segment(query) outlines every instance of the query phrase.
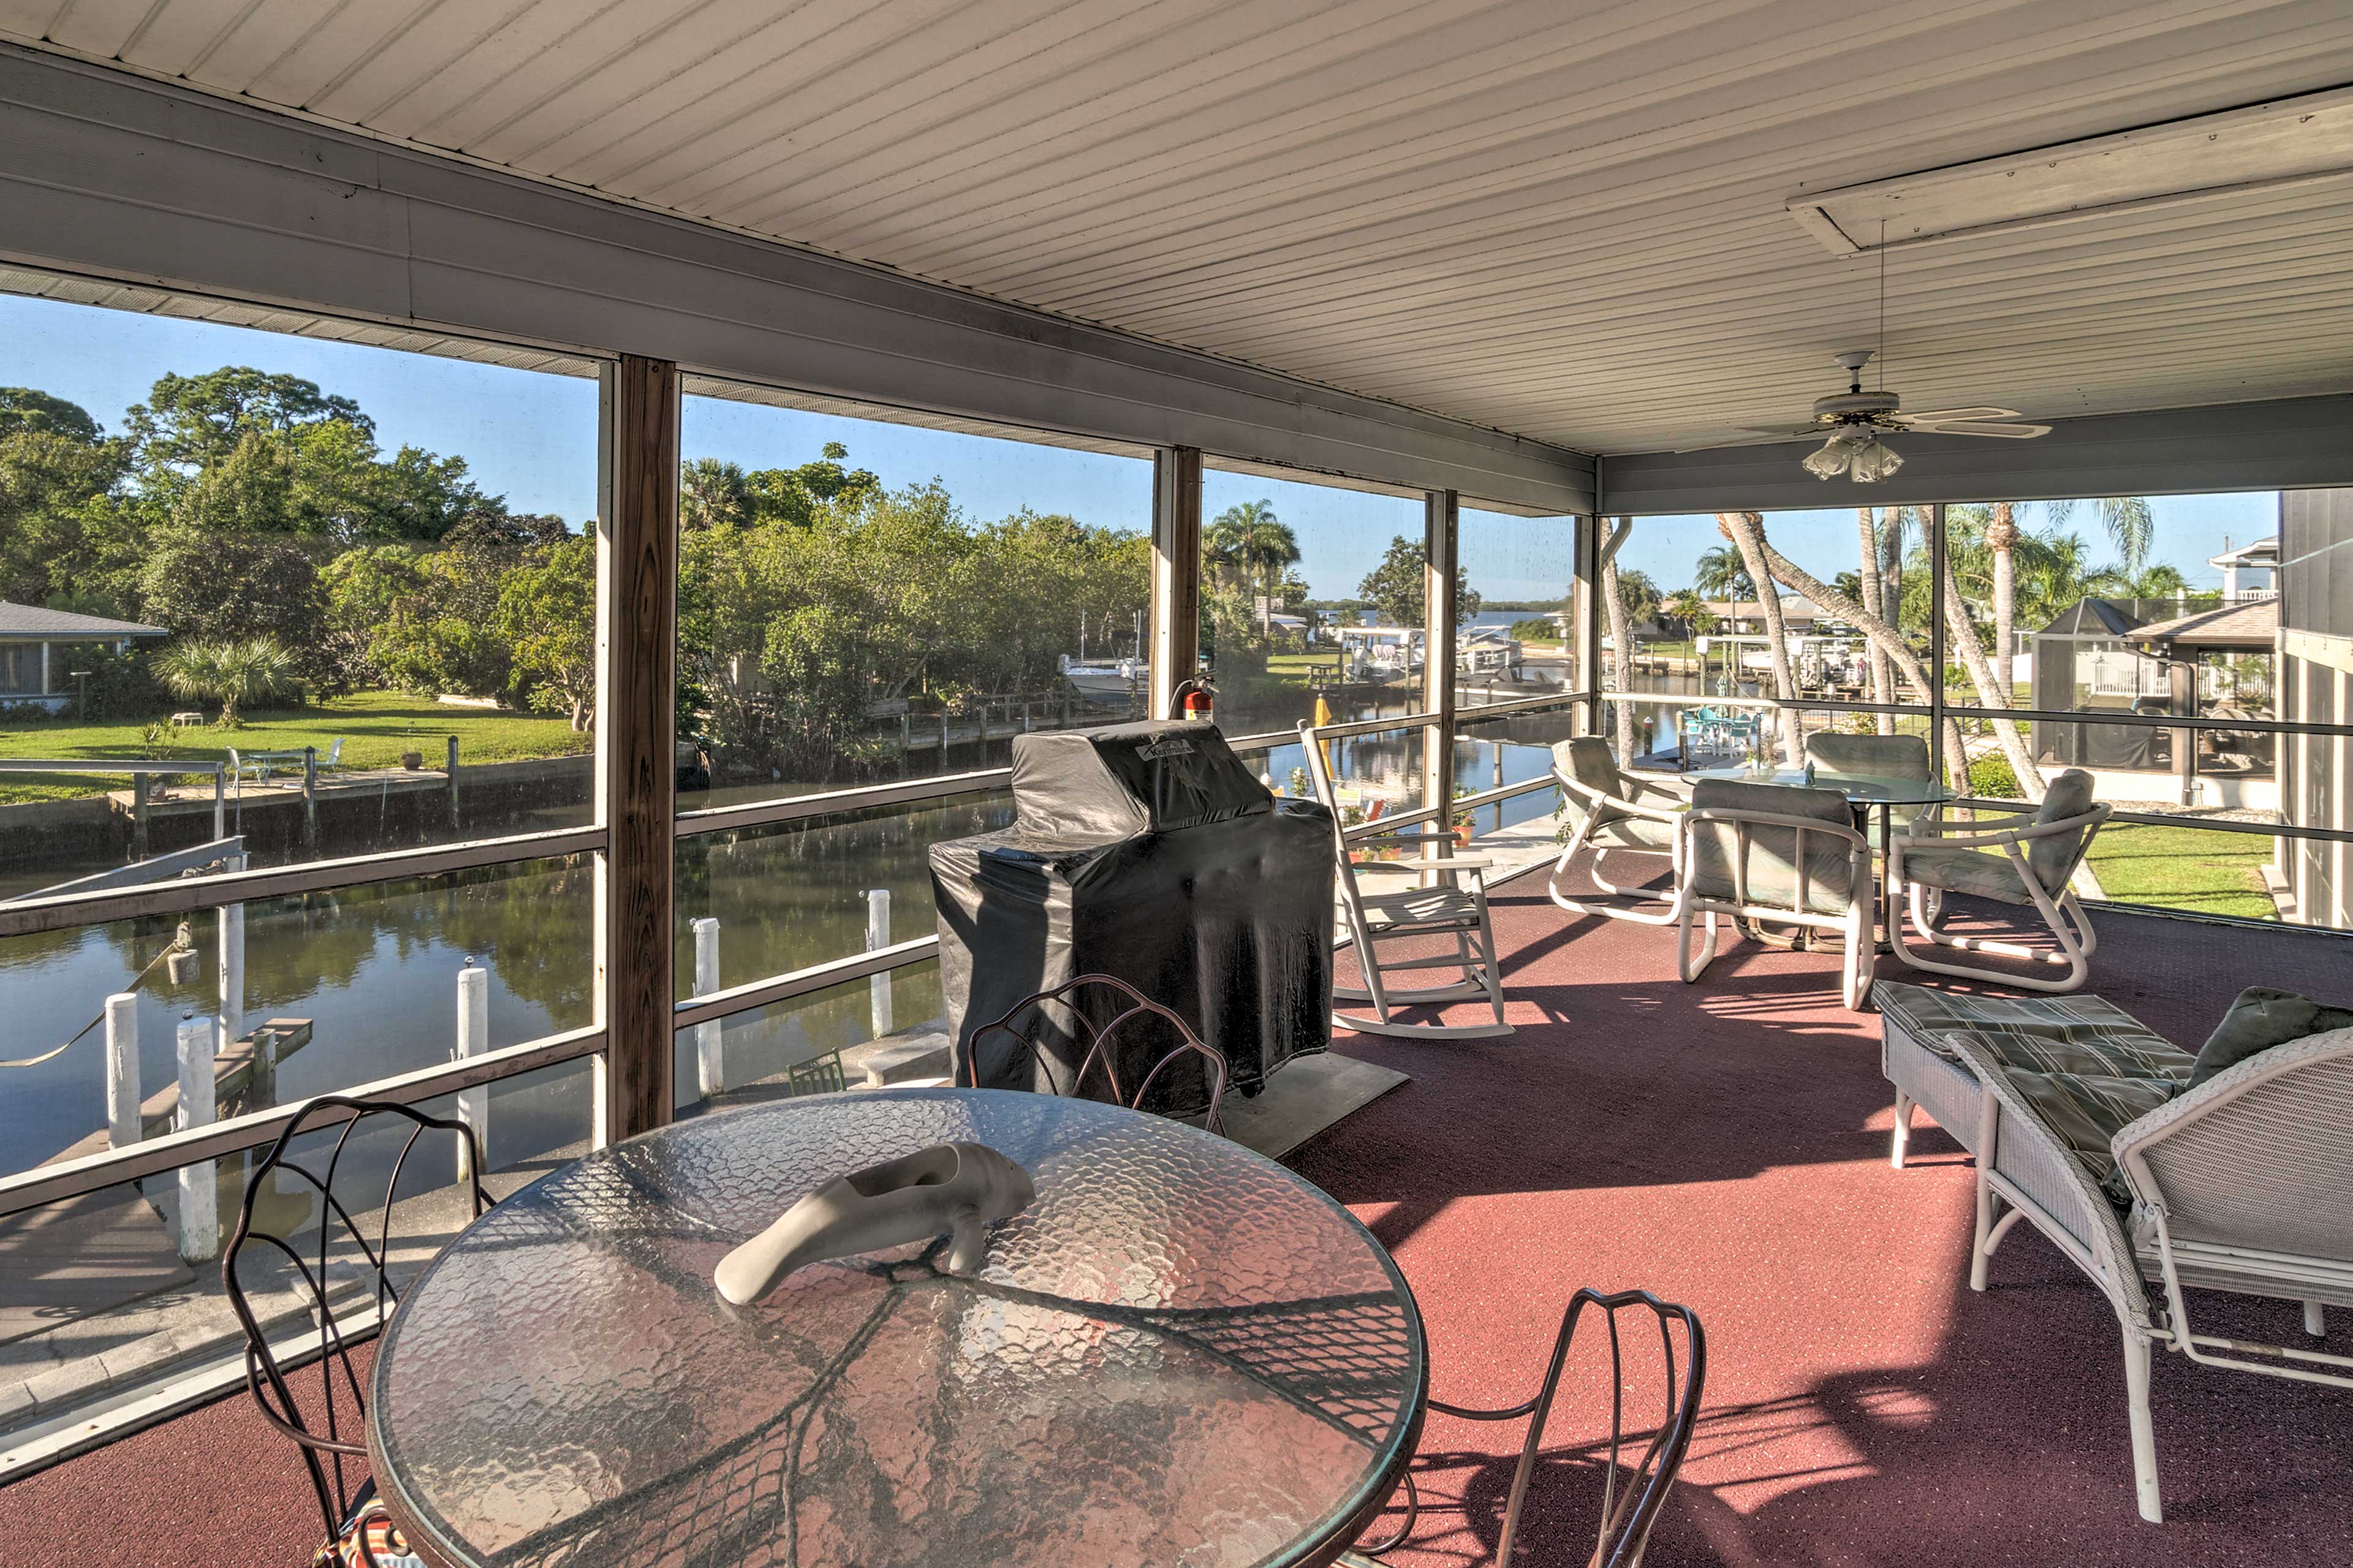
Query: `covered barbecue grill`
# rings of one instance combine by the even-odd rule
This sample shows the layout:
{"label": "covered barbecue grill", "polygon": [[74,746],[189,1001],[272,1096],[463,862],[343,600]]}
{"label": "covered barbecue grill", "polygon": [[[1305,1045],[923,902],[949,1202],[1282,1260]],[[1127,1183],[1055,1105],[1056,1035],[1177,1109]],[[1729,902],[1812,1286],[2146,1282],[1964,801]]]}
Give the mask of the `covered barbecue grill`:
{"label": "covered barbecue grill", "polygon": [[[1286,1060],[1328,1047],[1335,864],[1330,819],[1320,804],[1273,797],[1208,723],[1146,722],[1016,737],[1013,746],[1014,826],[930,848],[944,998],[960,1084],[1070,1093],[1085,1051],[1065,1012],[1017,1021],[1029,1048],[998,1033],[974,1043],[974,1034],[1027,997],[1086,973],[1110,973],[1172,1009],[1229,1062],[1232,1085],[1251,1094]],[[1130,1093],[1175,1040],[1131,1026],[1117,1037],[1115,1069]],[[1189,1067],[1162,1075],[1147,1109],[1182,1116],[1206,1108],[1206,1076]],[[1107,1099],[1109,1080],[1098,1070],[1082,1092]]]}

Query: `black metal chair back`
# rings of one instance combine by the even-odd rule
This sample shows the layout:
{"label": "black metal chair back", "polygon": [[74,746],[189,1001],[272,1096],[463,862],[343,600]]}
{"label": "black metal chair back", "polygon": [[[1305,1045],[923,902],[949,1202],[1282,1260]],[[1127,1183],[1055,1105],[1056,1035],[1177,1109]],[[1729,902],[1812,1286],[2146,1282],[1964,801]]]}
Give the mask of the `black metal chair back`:
{"label": "black metal chair back", "polygon": [[[1057,1089],[1065,1097],[1081,1097],[1099,1062],[1115,1103],[1141,1111],[1155,1083],[1172,1064],[1189,1056],[1200,1058],[1209,1086],[1205,1128],[1219,1132],[1219,1112],[1227,1080],[1227,1064],[1222,1055],[1202,1042],[1176,1012],[1146,997],[1124,980],[1092,973],[1020,1000],[998,1018],[975,1030],[962,1061],[968,1064],[977,1059],[981,1040],[1000,1034],[1035,1053],[1037,1041],[1016,1025],[1027,1016],[1037,1023],[1045,1022],[1047,1005],[1060,1004],[1073,1020],[1073,1033],[1089,1047],[1067,1089]],[[1162,1018],[1175,1033],[1179,1044],[1155,1062],[1130,1094],[1122,1082],[1112,1043],[1124,1026],[1145,1016]],[[1125,1004],[1109,1021],[1096,1026],[1079,1004],[1080,994],[1092,987],[1107,988]],[[968,1068],[958,1076],[970,1077]]]}
{"label": "black metal chair back", "polygon": [[[1591,1449],[1605,1461],[1603,1493],[1592,1568],[1640,1568],[1652,1529],[1688,1450],[1700,1409],[1705,1373],[1705,1341],[1701,1323],[1693,1310],[1639,1289],[1607,1295],[1587,1287],[1574,1294],[1565,1311],[1545,1376],[1535,1394],[1520,1404],[1498,1409],[1466,1408],[1430,1398],[1430,1409],[1472,1421],[1529,1420],[1504,1511],[1496,1560],[1501,1568],[1511,1568],[1521,1516],[1549,1417],[1581,1316],[1589,1306],[1604,1314],[1610,1358],[1610,1426],[1606,1447],[1597,1440]],[[1655,1430],[1638,1427],[1630,1435],[1625,1419],[1626,1346],[1619,1321],[1620,1312],[1648,1317],[1658,1331],[1663,1362],[1665,1398],[1662,1420]],[[1394,1533],[1377,1543],[1359,1547],[1344,1559],[1366,1560],[1401,1545],[1412,1532],[1419,1503],[1409,1476],[1406,1518]],[[1624,1451],[1647,1435],[1647,1447],[1622,1479]],[[1683,1351],[1678,1355],[1674,1329],[1682,1325]]]}
{"label": "black metal chair back", "polygon": [[[475,1218],[491,1205],[480,1178],[483,1164],[472,1128],[459,1121],[430,1116],[406,1104],[325,1094],[302,1104],[248,1177],[235,1231],[221,1261],[226,1295],[246,1334],[247,1384],[266,1420],[295,1442],[308,1470],[332,1542],[358,1501],[366,1453],[358,1422],[365,1405],[352,1350],[381,1331],[398,1298],[386,1274],[393,1207],[411,1153],[427,1131],[453,1133]],[[285,1270],[285,1282],[317,1329],[315,1355],[307,1338],[282,1361],[254,1310],[237,1265],[248,1247],[263,1247]],[[344,1163],[356,1132],[380,1117],[411,1124],[384,1183],[381,1215],[371,1243],[337,1179],[356,1180]],[[255,1226],[256,1202],[280,1171],[295,1176],[316,1196],[318,1240],[315,1253],[306,1256],[298,1240]],[[361,1269],[373,1284],[365,1322],[331,1283],[331,1263]],[[338,1125],[341,1129],[324,1153],[323,1170],[289,1152],[298,1137]],[[308,1365],[319,1373],[316,1405],[298,1402],[294,1383]],[[346,1461],[360,1460],[347,1476]]]}

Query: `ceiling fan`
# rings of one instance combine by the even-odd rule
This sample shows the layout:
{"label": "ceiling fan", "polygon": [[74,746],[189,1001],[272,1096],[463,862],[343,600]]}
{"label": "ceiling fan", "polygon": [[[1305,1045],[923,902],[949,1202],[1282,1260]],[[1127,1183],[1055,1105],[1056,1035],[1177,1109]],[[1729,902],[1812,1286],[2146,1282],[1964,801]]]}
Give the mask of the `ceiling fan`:
{"label": "ceiling fan", "polygon": [[1806,469],[1826,481],[1846,472],[1856,482],[1872,482],[1893,476],[1904,460],[1880,438],[1883,434],[1909,432],[2021,439],[2048,435],[2047,425],[2000,423],[2019,417],[2015,410],[1989,406],[1961,407],[1911,414],[1902,412],[1900,395],[1890,390],[1863,391],[1861,385],[1862,368],[1873,357],[1873,350],[1839,353],[1835,361],[1849,373],[1849,391],[1816,400],[1810,422],[1797,426],[1746,427],[1751,433],[1786,437],[1827,435],[1825,446],[1803,459]]}

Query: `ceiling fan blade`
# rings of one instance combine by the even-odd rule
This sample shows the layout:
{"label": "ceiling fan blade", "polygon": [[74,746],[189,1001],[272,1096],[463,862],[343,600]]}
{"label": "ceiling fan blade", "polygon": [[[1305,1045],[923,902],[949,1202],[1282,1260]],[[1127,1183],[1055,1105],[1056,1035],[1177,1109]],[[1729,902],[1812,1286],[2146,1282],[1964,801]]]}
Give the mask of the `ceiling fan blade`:
{"label": "ceiling fan blade", "polygon": [[1894,416],[1905,422],[1916,425],[2015,419],[2020,416],[2018,410],[1989,406],[1972,406],[1925,411],[1916,413],[1900,412]]}
{"label": "ceiling fan blade", "polygon": [[1915,428],[1921,434],[1947,435],[2019,439],[2034,438],[2049,434],[2052,427],[2046,425],[2021,424],[2014,425],[1971,422],[1955,422]]}
{"label": "ceiling fan blade", "polygon": [[1752,434],[1763,436],[1777,436],[1785,438],[1796,438],[1826,433],[1835,427],[1820,424],[1808,424],[1797,426],[1742,426],[1738,428]]}

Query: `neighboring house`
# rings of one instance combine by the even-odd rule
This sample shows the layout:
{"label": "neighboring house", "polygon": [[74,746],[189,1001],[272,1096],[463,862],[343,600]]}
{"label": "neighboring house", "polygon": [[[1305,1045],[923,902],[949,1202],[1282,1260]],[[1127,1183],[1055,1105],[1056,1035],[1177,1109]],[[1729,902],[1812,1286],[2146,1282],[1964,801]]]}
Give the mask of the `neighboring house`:
{"label": "neighboring house", "polygon": [[[1764,606],[1759,600],[1753,599],[1736,601],[1705,601],[1705,611],[1715,618],[1723,631],[1734,634],[1762,635],[1766,626]],[[1780,610],[1786,631],[1796,635],[1816,630],[1817,623],[1828,620],[1811,602],[1795,595],[1783,595],[1780,599]]]}
{"label": "neighboring house", "polygon": [[167,637],[165,628],[0,601],[0,707],[30,703],[55,711],[62,709],[73,699],[73,649],[79,645],[105,644],[122,653],[136,639]]}
{"label": "neighboring house", "polygon": [[[2353,721],[2353,489],[2284,491],[2281,498],[2277,715],[2282,720],[2343,725]],[[2341,830],[2353,829],[2353,742],[2345,737],[2281,735],[2276,760],[2282,816],[2291,824]],[[2296,918],[2305,924],[2353,926],[2353,847],[2342,842],[2282,838],[2275,864],[2295,901]]]}
{"label": "neighboring house", "polygon": [[[2275,535],[2233,548],[2225,538],[2225,551],[2209,559],[2208,564],[2222,573],[2222,595],[2225,604],[2234,604],[2245,599],[2270,596],[2276,594],[2280,562],[2279,537]],[[2242,574],[2260,574],[2261,582],[2242,579]]]}

